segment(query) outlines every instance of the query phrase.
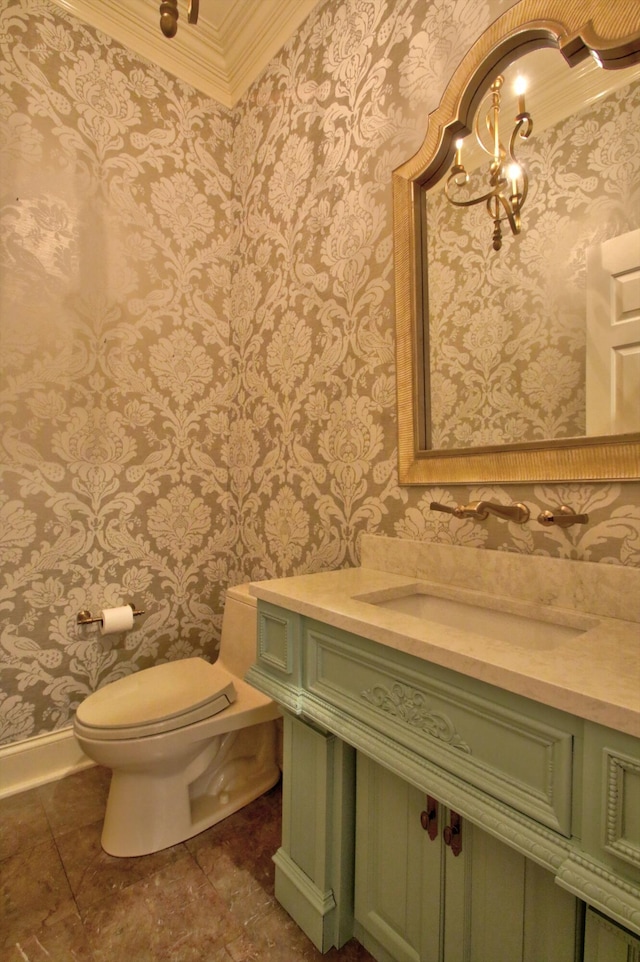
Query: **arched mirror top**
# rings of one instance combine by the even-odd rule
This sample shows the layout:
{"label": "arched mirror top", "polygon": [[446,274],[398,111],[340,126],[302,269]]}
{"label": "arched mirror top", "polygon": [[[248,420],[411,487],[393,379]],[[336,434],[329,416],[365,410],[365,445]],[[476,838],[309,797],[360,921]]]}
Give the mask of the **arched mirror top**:
{"label": "arched mirror top", "polygon": [[[452,395],[449,383],[442,389],[442,365],[436,360],[430,372],[430,350],[437,357],[433,324],[430,332],[429,309],[438,308],[439,296],[429,289],[430,275],[436,276],[435,268],[427,263],[435,233],[449,233],[427,209],[426,195],[439,183],[443,185],[457,161],[456,140],[470,134],[477,111],[494,79],[516,61],[534,51],[550,48],[568,73],[580,73],[594,58],[604,69],[595,72],[617,80],[609,86],[614,90],[624,69],[640,64],[640,5],[635,0],[576,2],[561,0],[522,0],[496,21],[478,40],[452,76],[438,108],[429,116],[425,139],[417,153],[393,173],[395,254],[399,467],[401,483],[417,484],[565,480],[637,479],[640,475],[640,433],[637,425],[583,431],[572,424],[548,434],[535,423],[528,433],[515,417],[520,433],[494,437],[479,428],[476,435],[468,425],[461,425],[457,440],[450,441],[440,426],[431,423],[431,400]],[[476,300],[466,311],[477,326],[483,313]],[[474,270],[498,274],[476,257]],[[577,398],[583,388],[572,390],[572,407],[580,407]],[[500,419],[493,411],[485,419],[497,424]],[[533,367],[524,373],[525,381],[534,377]],[[514,179],[513,196],[523,191]],[[445,330],[440,315],[434,328]],[[504,383],[494,393],[504,396]],[[466,234],[460,247],[470,246]],[[491,247],[491,223],[486,215]],[[537,299],[544,305],[546,293]]]}

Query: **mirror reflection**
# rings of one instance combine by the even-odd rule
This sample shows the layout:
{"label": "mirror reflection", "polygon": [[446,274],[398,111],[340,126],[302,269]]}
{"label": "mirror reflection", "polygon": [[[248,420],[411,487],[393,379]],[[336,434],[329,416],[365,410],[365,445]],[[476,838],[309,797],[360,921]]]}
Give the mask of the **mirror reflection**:
{"label": "mirror reflection", "polygon": [[[507,144],[522,102],[513,90],[517,78],[526,78],[526,109],[534,122],[530,137],[517,143],[517,156],[528,177],[528,190],[522,206],[520,234],[503,227],[500,250],[493,250],[494,223],[485,203],[455,207],[444,192],[449,171],[435,184],[421,189],[426,265],[424,389],[425,393],[424,448],[458,449],[640,431],[640,67],[604,72],[591,60],[571,70],[557,50],[545,49],[532,52],[504,70],[500,119]],[[466,198],[486,195],[490,180],[490,160],[469,134],[459,148],[469,181]]]}

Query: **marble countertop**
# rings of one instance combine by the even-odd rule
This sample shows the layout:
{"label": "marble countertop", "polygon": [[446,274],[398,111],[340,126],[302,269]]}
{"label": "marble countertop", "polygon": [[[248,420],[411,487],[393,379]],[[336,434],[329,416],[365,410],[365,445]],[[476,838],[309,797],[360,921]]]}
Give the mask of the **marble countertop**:
{"label": "marble countertop", "polygon": [[[415,577],[363,565],[359,567],[252,583],[249,590],[255,597],[479,680],[605,726],[640,737],[640,623],[557,604],[526,602],[457,584]],[[543,631],[536,640],[520,641],[517,630],[505,640],[473,630],[473,623],[463,629],[444,626],[433,621],[377,606],[370,601],[417,591],[579,629],[560,638],[546,637]],[[531,565],[535,558],[522,564]]]}

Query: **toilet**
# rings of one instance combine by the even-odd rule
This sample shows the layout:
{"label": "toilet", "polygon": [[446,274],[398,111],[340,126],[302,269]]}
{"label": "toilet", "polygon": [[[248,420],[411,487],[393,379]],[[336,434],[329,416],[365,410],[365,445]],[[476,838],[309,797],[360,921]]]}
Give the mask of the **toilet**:
{"label": "toilet", "polygon": [[113,770],[101,839],[104,850],[112,856],[127,857],[149,854],[188,839],[215,824],[270,789],[279,779],[276,720],[282,713],[274,701],[242,680],[256,656],[256,600],[249,595],[248,585],[227,589],[219,656],[214,665],[197,656],[145,669],[109,684],[87,697],[79,706],[74,721],[74,735],[88,758]]}

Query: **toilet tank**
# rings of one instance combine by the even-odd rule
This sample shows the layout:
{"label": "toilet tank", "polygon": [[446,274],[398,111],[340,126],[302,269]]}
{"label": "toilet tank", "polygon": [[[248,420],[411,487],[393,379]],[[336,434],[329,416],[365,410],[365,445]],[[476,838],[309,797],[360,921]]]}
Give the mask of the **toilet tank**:
{"label": "toilet tank", "polygon": [[241,679],[256,660],[257,628],[257,600],[249,594],[249,584],[244,584],[227,589],[223,618],[219,656],[218,661],[229,671]]}

